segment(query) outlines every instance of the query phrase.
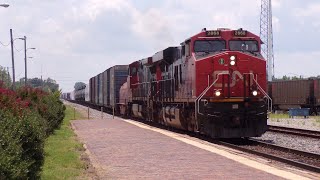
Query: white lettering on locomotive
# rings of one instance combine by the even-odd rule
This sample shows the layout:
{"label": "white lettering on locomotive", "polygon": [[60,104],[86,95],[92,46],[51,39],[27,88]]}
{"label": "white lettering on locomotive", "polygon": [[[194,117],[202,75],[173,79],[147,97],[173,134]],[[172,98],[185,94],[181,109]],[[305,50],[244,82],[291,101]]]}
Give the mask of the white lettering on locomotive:
{"label": "white lettering on locomotive", "polygon": [[[243,75],[238,71],[233,71],[231,75],[231,80],[230,87],[234,87],[239,80],[243,80]],[[231,72],[227,71],[214,71],[213,74],[213,81],[216,81],[216,79],[219,78],[221,82],[222,79],[222,76],[221,75],[218,77],[218,74],[229,74]],[[222,83],[220,82],[214,84],[214,87],[218,87],[218,88],[222,87]],[[253,83],[253,79],[252,78],[254,77],[250,76],[250,85],[254,84]],[[228,85],[228,83],[225,83],[225,87],[229,86]],[[251,70],[250,72],[252,72]]]}

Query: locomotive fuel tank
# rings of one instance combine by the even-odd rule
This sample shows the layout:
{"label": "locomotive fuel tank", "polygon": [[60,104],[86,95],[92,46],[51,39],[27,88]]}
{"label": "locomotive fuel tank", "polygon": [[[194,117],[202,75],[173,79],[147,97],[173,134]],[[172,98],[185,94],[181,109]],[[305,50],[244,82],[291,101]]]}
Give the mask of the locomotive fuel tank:
{"label": "locomotive fuel tank", "polygon": [[143,105],[136,104],[132,104],[132,110],[133,116],[139,118],[143,118],[142,111],[143,111],[142,106]]}
{"label": "locomotive fuel tank", "polygon": [[163,115],[164,124],[168,126],[174,127],[180,129],[185,129],[182,124],[181,117],[181,109],[180,109],[176,107],[168,106],[167,107],[163,107],[162,111]]}

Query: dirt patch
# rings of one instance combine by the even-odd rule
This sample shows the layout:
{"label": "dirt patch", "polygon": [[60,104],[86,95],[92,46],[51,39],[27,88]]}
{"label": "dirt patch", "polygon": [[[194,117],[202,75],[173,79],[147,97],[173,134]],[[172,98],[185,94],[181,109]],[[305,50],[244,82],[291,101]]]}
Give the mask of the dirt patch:
{"label": "dirt patch", "polygon": [[[81,146],[76,147],[76,152],[77,150],[80,154],[80,159],[83,163],[84,167],[84,170],[82,174],[78,177],[75,179],[83,180],[81,179],[90,180],[98,180],[100,179],[98,175],[97,176],[97,172],[93,165],[87,152],[88,152],[86,148],[85,144],[81,144],[83,145]],[[79,137],[78,137],[76,133],[75,133],[75,137],[74,137],[77,141],[82,143],[82,142]],[[75,130],[74,125],[73,127],[71,123],[71,129],[75,132]]]}
{"label": "dirt patch", "polygon": [[99,178],[94,167],[92,165],[90,159],[88,155],[85,151],[81,151],[81,156],[80,160],[84,162],[85,170],[83,174],[78,178],[81,179],[85,179],[94,180],[98,180]]}

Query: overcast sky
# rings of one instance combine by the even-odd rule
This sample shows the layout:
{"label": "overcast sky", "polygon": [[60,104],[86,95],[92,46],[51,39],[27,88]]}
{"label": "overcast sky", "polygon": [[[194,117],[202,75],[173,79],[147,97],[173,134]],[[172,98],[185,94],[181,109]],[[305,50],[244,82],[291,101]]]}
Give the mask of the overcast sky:
{"label": "overcast sky", "polygon": [[[27,46],[37,48],[37,50],[29,50],[28,55],[34,58],[28,60],[28,77],[41,77],[41,71],[44,78],[50,77],[57,80],[64,92],[71,91],[75,82],[80,81],[88,83],[89,78],[116,64],[126,64],[152,55],[156,52],[170,46],[175,46],[189,37],[199,32],[202,28],[213,29],[221,27],[238,29],[242,27],[259,35],[260,5],[260,0],[165,0],[161,1],[141,0],[0,0],[0,4],[5,3],[11,4],[9,8],[0,8],[0,41],[5,45],[9,43],[9,28],[13,29],[14,38],[27,36]],[[275,62],[275,73],[277,77],[285,75],[302,75],[306,77],[320,74],[320,44],[320,4],[319,0],[273,0],[273,18]],[[15,51],[16,79],[24,77],[24,56],[23,51]],[[10,46],[5,47],[0,44],[0,65],[11,68],[11,61]],[[21,50],[24,42],[16,39],[15,44],[17,50]]]}

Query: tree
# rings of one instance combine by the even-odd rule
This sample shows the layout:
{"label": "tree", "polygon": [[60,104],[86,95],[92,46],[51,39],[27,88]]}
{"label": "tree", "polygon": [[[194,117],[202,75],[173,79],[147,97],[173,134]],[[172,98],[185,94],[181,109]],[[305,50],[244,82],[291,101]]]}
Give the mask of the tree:
{"label": "tree", "polygon": [[[27,82],[27,84],[29,87],[42,89],[43,90],[47,92],[54,92],[59,91],[59,86],[56,82],[56,81],[50,78],[46,79],[48,80],[43,80],[39,78],[35,77],[37,78],[28,79]],[[17,88],[20,88],[25,86],[25,79],[23,78],[21,78],[20,81],[18,81],[15,83]]]}
{"label": "tree", "polygon": [[35,88],[42,87],[43,81],[41,79],[37,78],[32,78],[34,79],[28,79],[28,85]]}
{"label": "tree", "polygon": [[86,84],[82,82],[76,82],[74,86],[75,91],[76,90],[79,90],[85,88]]}
{"label": "tree", "polygon": [[10,87],[10,86],[12,82],[11,78],[9,73],[4,67],[0,66],[0,86],[3,85],[6,87]]}
{"label": "tree", "polygon": [[288,76],[284,75],[282,78],[282,80],[290,80],[291,79],[290,76]]}

